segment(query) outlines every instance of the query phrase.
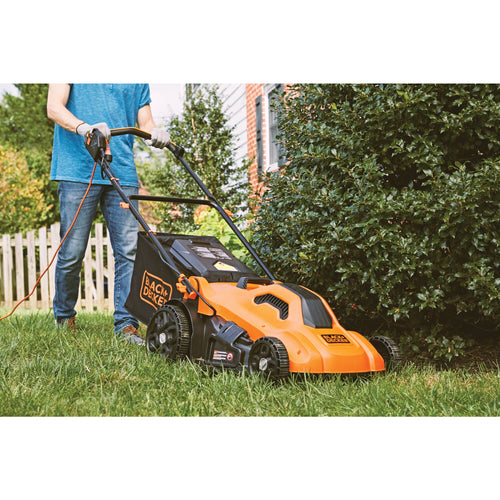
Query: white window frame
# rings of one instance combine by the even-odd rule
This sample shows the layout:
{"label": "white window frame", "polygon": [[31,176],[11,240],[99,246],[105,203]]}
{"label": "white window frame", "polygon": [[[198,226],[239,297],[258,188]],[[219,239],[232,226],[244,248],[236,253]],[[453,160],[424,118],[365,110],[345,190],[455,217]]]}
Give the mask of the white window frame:
{"label": "white window frame", "polygon": [[264,144],[264,155],[263,170],[266,172],[271,172],[279,169],[279,160],[271,164],[270,161],[270,153],[272,141],[271,140],[270,114],[271,110],[269,99],[270,94],[278,88],[279,84],[274,83],[264,85],[263,94],[263,113],[265,117],[263,126],[265,139]]}

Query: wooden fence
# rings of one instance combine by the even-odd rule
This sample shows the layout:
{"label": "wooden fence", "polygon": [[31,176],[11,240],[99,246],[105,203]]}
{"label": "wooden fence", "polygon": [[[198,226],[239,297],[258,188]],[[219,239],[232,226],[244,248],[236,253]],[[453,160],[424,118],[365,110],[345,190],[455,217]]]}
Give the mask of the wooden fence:
{"label": "wooden fence", "polygon": [[[59,244],[59,224],[54,224],[49,229],[42,228],[37,231],[28,231],[25,236],[20,233],[13,236],[4,234],[0,242],[1,247],[0,258],[0,306],[9,309],[31,292],[40,275],[47,267]],[[88,310],[109,310],[113,308],[114,262],[110,240],[102,223],[95,223],[89,241],[82,268],[80,292],[76,308]],[[36,292],[19,307],[48,309],[52,307],[54,292],[56,258],[49,270],[42,278]]]}

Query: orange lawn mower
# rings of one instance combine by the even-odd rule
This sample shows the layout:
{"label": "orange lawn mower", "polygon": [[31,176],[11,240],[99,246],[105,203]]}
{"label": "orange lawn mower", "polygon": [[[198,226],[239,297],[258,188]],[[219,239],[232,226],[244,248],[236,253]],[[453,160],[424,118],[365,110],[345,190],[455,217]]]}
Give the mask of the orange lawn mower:
{"label": "orange lawn mower", "polygon": [[[126,197],[110,167],[112,157],[104,137],[97,129],[86,139],[86,148],[123,199],[122,206],[130,210],[145,231],[139,231],[137,251],[130,292],[125,307],[147,326],[146,345],[149,351],[173,360],[187,358],[206,367],[257,373],[274,380],[286,378],[290,373],[336,374],[381,372],[401,361],[401,351],[392,339],[382,336],[366,337],[358,333],[344,329],[327,303],[320,295],[300,285],[280,282],[272,274],[226,212],[183,158],[183,148],[170,142],[167,147],[187,171],[206,197],[202,199],[141,195]],[[261,269],[261,276],[238,259],[214,237],[157,233],[152,231],[131,200],[208,206],[216,209]],[[149,140],[150,134],[137,128],[111,129],[111,136],[130,134]]]}

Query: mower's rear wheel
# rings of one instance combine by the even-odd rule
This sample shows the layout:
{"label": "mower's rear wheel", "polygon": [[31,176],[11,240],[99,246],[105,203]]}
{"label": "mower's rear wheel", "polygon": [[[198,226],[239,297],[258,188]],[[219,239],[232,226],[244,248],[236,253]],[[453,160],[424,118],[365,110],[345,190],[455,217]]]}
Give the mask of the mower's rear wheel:
{"label": "mower's rear wheel", "polygon": [[382,357],[384,361],[386,370],[390,370],[395,368],[401,363],[403,358],[400,350],[398,346],[395,341],[388,337],[382,336],[376,336],[368,339],[370,343],[374,346],[377,351]]}
{"label": "mower's rear wheel", "polygon": [[286,348],[280,340],[274,337],[262,337],[254,343],[249,353],[248,369],[250,373],[258,373],[273,380],[283,379],[289,375],[289,358]]}
{"label": "mower's rear wheel", "polygon": [[171,359],[177,359],[188,355],[192,330],[188,313],[182,304],[171,303],[164,306],[155,311],[148,325],[146,336],[146,342],[147,348],[150,352],[157,353]]}

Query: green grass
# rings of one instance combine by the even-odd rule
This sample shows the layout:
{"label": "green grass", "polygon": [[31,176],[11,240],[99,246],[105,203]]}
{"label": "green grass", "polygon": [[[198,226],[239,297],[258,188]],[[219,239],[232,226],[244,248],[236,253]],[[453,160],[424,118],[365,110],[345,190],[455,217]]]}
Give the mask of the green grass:
{"label": "green grass", "polygon": [[22,312],[0,323],[0,416],[496,416],[500,415],[500,369],[483,368],[472,372],[408,365],[397,371],[368,377],[292,377],[284,383],[273,384],[256,377],[228,372],[212,374],[187,361],[167,362],[161,357],[148,354],[144,347],[131,345],[112,334],[112,315],[96,313],[80,313],[77,318],[82,331],[75,333],[55,328],[51,314]]}

